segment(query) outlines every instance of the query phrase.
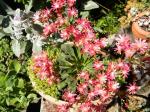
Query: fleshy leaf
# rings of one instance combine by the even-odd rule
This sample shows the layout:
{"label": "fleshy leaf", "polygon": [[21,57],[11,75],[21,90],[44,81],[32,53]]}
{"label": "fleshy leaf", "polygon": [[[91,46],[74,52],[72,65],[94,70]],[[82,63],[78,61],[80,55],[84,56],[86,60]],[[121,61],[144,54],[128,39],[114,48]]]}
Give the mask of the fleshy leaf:
{"label": "fleshy leaf", "polygon": [[87,18],[89,15],[89,11],[83,11],[79,14],[83,17],[81,18]]}
{"label": "fleshy leaf", "polygon": [[94,9],[99,8],[99,5],[95,2],[91,0],[89,1],[88,1],[84,7],[84,10],[90,10]]}
{"label": "fleshy leaf", "polygon": [[20,57],[21,52],[21,48],[20,44],[18,40],[12,40],[12,49],[14,53],[17,57]]}
{"label": "fleshy leaf", "polygon": [[33,41],[33,45],[32,49],[33,53],[38,53],[42,51],[42,47],[43,43],[42,40],[38,39],[37,39]]}

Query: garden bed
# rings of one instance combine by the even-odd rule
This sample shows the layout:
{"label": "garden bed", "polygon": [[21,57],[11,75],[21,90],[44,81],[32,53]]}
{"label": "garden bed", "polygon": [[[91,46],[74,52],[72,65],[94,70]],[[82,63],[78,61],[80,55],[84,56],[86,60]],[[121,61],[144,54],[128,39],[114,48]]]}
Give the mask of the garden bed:
{"label": "garden bed", "polygon": [[[138,18],[141,12],[149,11],[150,4],[148,0],[139,1],[135,0],[120,1],[120,0],[113,1],[86,0],[81,1],[77,0],[46,0],[42,1],[28,0],[21,0],[7,1],[1,0],[0,3],[1,8],[0,9],[0,111],[5,112],[58,112],[111,112],[120,111],[124,112],[128,111],[143,112],[150,112],[150,46],[149,39],[150,15],[146,15]],[[133,29],[133,26],[136,22],[141,29],[149,33],[143,37],[143,33],[137,36]]]}

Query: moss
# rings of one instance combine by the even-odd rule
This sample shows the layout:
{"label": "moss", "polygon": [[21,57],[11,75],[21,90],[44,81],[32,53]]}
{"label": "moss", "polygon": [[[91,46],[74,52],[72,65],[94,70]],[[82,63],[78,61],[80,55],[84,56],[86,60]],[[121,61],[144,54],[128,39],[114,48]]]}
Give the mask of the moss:
{"label": "moss", "polygon": [[38,91],[45,93],[43,94],[49,95],[57,99],[61,98],[60,97],[60,93],[57,87],[57,84],[53,83],[55,84],[49,85],[46,80],[41,80],[38,78],[37,77],[33,72],[31,69],[32,63],[30,59],[28,69],[28,74],[30,79],[33,84],[34,82],[36,86],[34,86],[35,91],[40,92]]}

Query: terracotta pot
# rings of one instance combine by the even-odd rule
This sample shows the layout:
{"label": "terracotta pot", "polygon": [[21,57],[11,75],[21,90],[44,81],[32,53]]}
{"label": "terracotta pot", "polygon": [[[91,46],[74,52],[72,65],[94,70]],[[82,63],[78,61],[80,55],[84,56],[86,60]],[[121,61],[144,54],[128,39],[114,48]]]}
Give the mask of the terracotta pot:
{"label": "terracotta pot", "polygon": [[136,21],[133,21],[132,26],[132,31],[135,38],[148,39],[146,40],[150,41],[150,38],[146,38],[149,36],[150,36],[150,32],[144,30],[139,26],[137,21],[136,20],[144,15],[148,13],[150,13],[150,12],[146,11],[141,13],[140,13],[133,19]]}

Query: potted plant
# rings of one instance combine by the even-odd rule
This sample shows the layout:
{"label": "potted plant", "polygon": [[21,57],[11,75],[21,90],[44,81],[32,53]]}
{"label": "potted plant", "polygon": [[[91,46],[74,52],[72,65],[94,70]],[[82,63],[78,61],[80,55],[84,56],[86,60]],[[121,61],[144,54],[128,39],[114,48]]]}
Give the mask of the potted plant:
{"label": "potted plant", "polygon": [[150,36],[150,11],[145,11],[143,12],[142,12],[138,14],[137,15],[134,19],[132,23],[132,31],[134,35],[134,37],[139,38],[150,40],[149,39],[148,37]]}
{"label": "potted plant", "polygon": [[139,88],[133,80],[127,81],[129,75],[130,77],[130,71],[133,65],[137,65],[138,61],[137,60],[144,56],[149,49],[147,44],[145,40],[136,40],[133,43],[128,35],[120,35],[116,37],[115,42],[115,48],[112,50],[110,50],[110,46],[107,38],[101,38],[97,37],[90,23],[91,22],[84,18],[78,18],[77,10],[74,6],[75,2],[74,0],[68,0],[68,2],[59,0],[57,1],[52,1],[52,8],[48,9],[39,10],[34,14],[33,19],[34,24],[39,24],[43,29],[42,39],[44,40],[43,51],[37,52],[33,52],[33,57],[29,60],[28,73],[33,86],[38,93],[43,97],[52,103],[58,106],[56,111],[59,112],[77,111],[88,112],[94,111],[98,112],[101,111],[105,111],[108,104],[118,95],[121,87],[124,87],[124,94],[134,94]]}
{"label": "potted plant", "polygon": [[124,9],[126,15],[123,16],[119,18],[120,24],[121,22],[121,27],[124,28],[131,28],[135,38],[137,37],[138,38],[142,38],[147,39],[146,37],[150,36],[149,35],[149,9],[150,11],[149,7],[150,3],[149,2],[145,0],[145,1],[129,0],[127,3],[127,4]]}

